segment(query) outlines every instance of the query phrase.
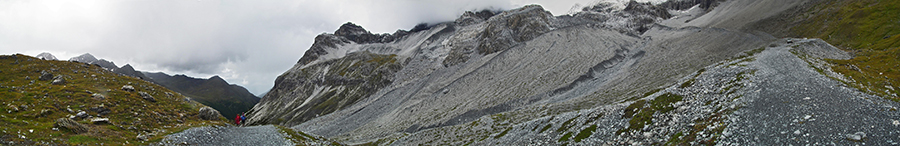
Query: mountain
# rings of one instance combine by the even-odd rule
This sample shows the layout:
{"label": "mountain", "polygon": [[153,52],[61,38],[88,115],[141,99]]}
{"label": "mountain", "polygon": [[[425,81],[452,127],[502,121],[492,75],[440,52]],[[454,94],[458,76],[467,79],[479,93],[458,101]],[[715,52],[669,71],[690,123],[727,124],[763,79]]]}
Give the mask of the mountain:
{"label": "mountain", "polygon": [[164,73],[143,73],[155,82],[172,90],[183,94],[192,98],[192,99],[209,106],[219,111],[224,117],[233,117],[252,108],[260,99],[243,87],[233,84],[229,84],[224,80],[218,76],[214,76],[208,79],[202,79],[194,78],[183,75],[179,75],[171,76]]}
{"label": "mountain", "polygon": [[164,73],[147,73],[136,71],[129,63],[119,68],[112,62],[102,59],[98,59],[86,52],[85,54],[71,58],[70,61],[80,62],[90,64],[95,64],[99,66],[121,75],[133,77],[155,83],[159,84],[172,90],[190,97],[195,100],[203,104],[211,107],[217,110],[225,117],[230,117],[239,114],[248,110],[259,101],[259,98],[252,94],[247,90],[240,86],[228,83],[219,77],[215,76],[209,79],[198,79],[182,75],[170,76]]}
{"label": "mountain", "polygon": [[[895,83],[897,73],[889,68],[897,64],[896,57],[889,57],[900,45],[894,42],[900,27],[892,20],[897,3],[884,1],[756,0],[674,0],[659,4],[628,2],[622,7],[609,3],[598,3],[572,15],[554,16],[537,4],[495,13],[491,11],[467,12],[454,21],[427,25],[411,31],[399,30],[391,34],[374,34],[353,23],[346,23],[333,33],[320,35],[295,65],[277,78],[274,87],[249,112],[247,123],[252,125],[275,124],[349,144],[406,145],[766,145],[825,143],[844,145],[872,143],[890,145],[899,134],[891,130],[900,124]],[[889,28],[875,32],[874,28]],[[831,32],[828,36],[816,32]]]}
{"label": "mountain", "polygon": [[134,69],[130,64],[126,64],[120,68],[113,68],[112,71],[119,74],[127,76],[135,77],[135,78],[147,80],[151,82],[156,82],[151,80],[142,73],[138,71],[134,70]]}
{"label": "mountain", "polygon": [[41,53],[35,56],[35,57],[46,60],[59,60],[56,57],[51,54],[47,52],[42,52],[44,53]]}
{"label": "mountain", "polygon": [[146,145],[150,141],[162,139],[164,135],[177,131],[194,127],[214,125],[223,126],[229,123],[213,109],[193,101],[178,93],[161,86],[143,80],[119,75],[101,67],[66,61],[46,60],[18,54],[14,55],[0,55],[0,112],[0,130],[0,141],[5,145],[88,145],[123,144]]}
{"label": "mountain", "polygon": [[82,63],[93,64],[99,65],[101,67],[111,69],[118,69],[118,66],[117,66],[112,62],[102,59],[99,59],[99,60],[92,55],[88,53],[86,53],[79,56],[73,57],[69,59],[69,61],[82,62]]}

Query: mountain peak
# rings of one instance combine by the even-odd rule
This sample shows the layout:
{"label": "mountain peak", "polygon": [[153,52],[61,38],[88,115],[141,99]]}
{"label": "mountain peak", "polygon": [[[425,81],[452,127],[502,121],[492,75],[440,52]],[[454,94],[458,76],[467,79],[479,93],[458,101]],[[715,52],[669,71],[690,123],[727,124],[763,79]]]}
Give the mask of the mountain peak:
{"label": "mountain peak", "polygon": [[207,80],[210,81],[212,81],[222,83],[226,83],[227,85],[227,82],[223,79],[220,77],[216,75],[211,77]]}
{"label": "mountain peak", "polygon": [[366,30],[362,27],[351,22],[346,22],[348,23],[343,24],[339,29],[334,32],[335,35],[340,36],[357,36],[367,34],[372,34]]}
{"label": "mountain peak", "polygon": [[74,61],[78,62],[89,63],[93,62],[98,61],[94,56],[88,53],[87,53],[74,57],[70,58],[69,61]]}
{"label": "mountain peak", "polygon": [[56,57],[51,54],[47,52],[44,52],[39,54],[35,57],[46,60],[59,60]]}

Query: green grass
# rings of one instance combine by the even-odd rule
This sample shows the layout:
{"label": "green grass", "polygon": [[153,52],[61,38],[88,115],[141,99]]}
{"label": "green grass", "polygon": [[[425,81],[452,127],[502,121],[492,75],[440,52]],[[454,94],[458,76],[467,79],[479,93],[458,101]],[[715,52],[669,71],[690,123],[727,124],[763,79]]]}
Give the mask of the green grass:
{"label": "green grass", "polygon": [[549,124],[545,126],[538,132],[541,133],[542,133],[552,127],[552,124]]}
{"label": "green grass", "polygon": [[493,138],[496,139],[500,138],[506,135],[512,128],[508,128]]}
{"label": "green grass", "polygon": [[579,115],[573,118],[568,120],[561,125],[556,131],[558,132],[562,132],[568,128],[569,124],[570,124],[576,119],[581,116]]}
{"label": "green grass", "polygon": [[93,143],[97,143],[99,139],[88,136],[82,135],[76,135],[68,138],[68,143],[73,144],[78,144]]}
{"label": "green grass", "polygon": [[597,126],[598,125],[591,125],[591,126],[587,128],[582,130],[574,137],[574,141],[577,142],[581,142],[581,140],[590,136],[596,130]]}
{"label": "green grass", "polygon": [[855,81],[851,86],[883,96],[900,103],[900,97],[894,96],[900,93],[897,89],[900,84],[900,49],[900,1],[892,0],[856,0],[854,1],[826,1],[817,5],[803,14],[799,15],[795,19],[801,20],[800,24],[790,29],[795,37],[801,37],[820,38],[842,49],[854,53],[854,58],[847,60],[826,60],[835,65],[832,69],[836,72],[843,74]]}
{"label": "green grass", "polygon": [[559,140],[558,138],[558,142],[561,142],[568,141],[571,136],[572,138],[572,133],[570,132],[568,132],[561,137],[560,138]]}

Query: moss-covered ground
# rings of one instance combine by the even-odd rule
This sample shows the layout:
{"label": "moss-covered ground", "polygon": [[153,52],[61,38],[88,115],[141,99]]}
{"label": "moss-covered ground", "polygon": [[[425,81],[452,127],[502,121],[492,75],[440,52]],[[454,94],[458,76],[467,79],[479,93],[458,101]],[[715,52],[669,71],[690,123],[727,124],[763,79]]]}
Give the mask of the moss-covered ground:
{"label": "moss-covered ground", "polygon": [[820,38],[844,50],[854,54],[854,58],[847,60],[827,60],[835,65],[832,70],[847,76],[856,82],[850,84],[865,91],[887,97],[892,100],[900,102],[898,86],[900,86],[900,1],[894,0],[858,0],[848,1],[828,0],[822,2],[799,15],[796,16],[800,23],[791,29],[796,37]]}

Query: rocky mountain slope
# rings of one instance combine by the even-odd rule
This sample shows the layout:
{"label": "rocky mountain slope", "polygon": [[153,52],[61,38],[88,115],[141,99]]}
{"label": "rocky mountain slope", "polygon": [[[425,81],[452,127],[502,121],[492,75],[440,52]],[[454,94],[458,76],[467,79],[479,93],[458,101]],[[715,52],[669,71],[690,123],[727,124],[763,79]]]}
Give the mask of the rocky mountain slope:
{"label": "rocky mountain slope", "polygon": [[240,86],[234,84],[230,84],[218,76],[214,76],[208,79],[202,79],[194,78],[183,75],[179,75],[171,76],[164,73],[145,73],[150,79],[159,84],[172,90],[183,94],[198,102],[199,102],[218,110],[223,115],[226,117],[232,117],[248,110],[254,105],[261,99],[253,95],[246,89]]}
{"label": "rocky mountain slope", "polygon": [[392,34],[373,34],[352,23],[345,24],[332,34],[322,34],[296,65],[276,79],[276,84],[250,112],[248,124],[276,124],[350,144],[409,145],[471,144],[482,145],[599,145],[724,144],[728,145],[819,144],[845,145],[866,143],[895,144],[899,141],[897,103],[889,100],[897,97],[854,88],[857,78],[845,76],[833,62],[855,57],[821,39],[777,38],[771,34],[795,29],[788,26],[782,28],[762,27],[761,24],[789,24],[796,21],[780,21],[775,17],[804,15],[795,13],[830,1],[802,0],[680,0],[655,5],[633,2],[621,7],[606,3],[588,7],[573,15],[554,16],[536,4],[497,13],[487,11],[466,13],[453,22],[440,23],[419,31],[398,31]]}
{"label": "rocky mountain slope", "polygon": [[224,125],[228,122],[213,109],[193,101],[188,100],[185,96],[155,84],[135,78],[119,75],[101,67],[78,62],[44,60],[19,54],[0,56],[0,110],[0,145],[101,145],[105,144],[124,145],[139,145],[149,141],[161,140],[163,135],[193,127],[208,125]]}

